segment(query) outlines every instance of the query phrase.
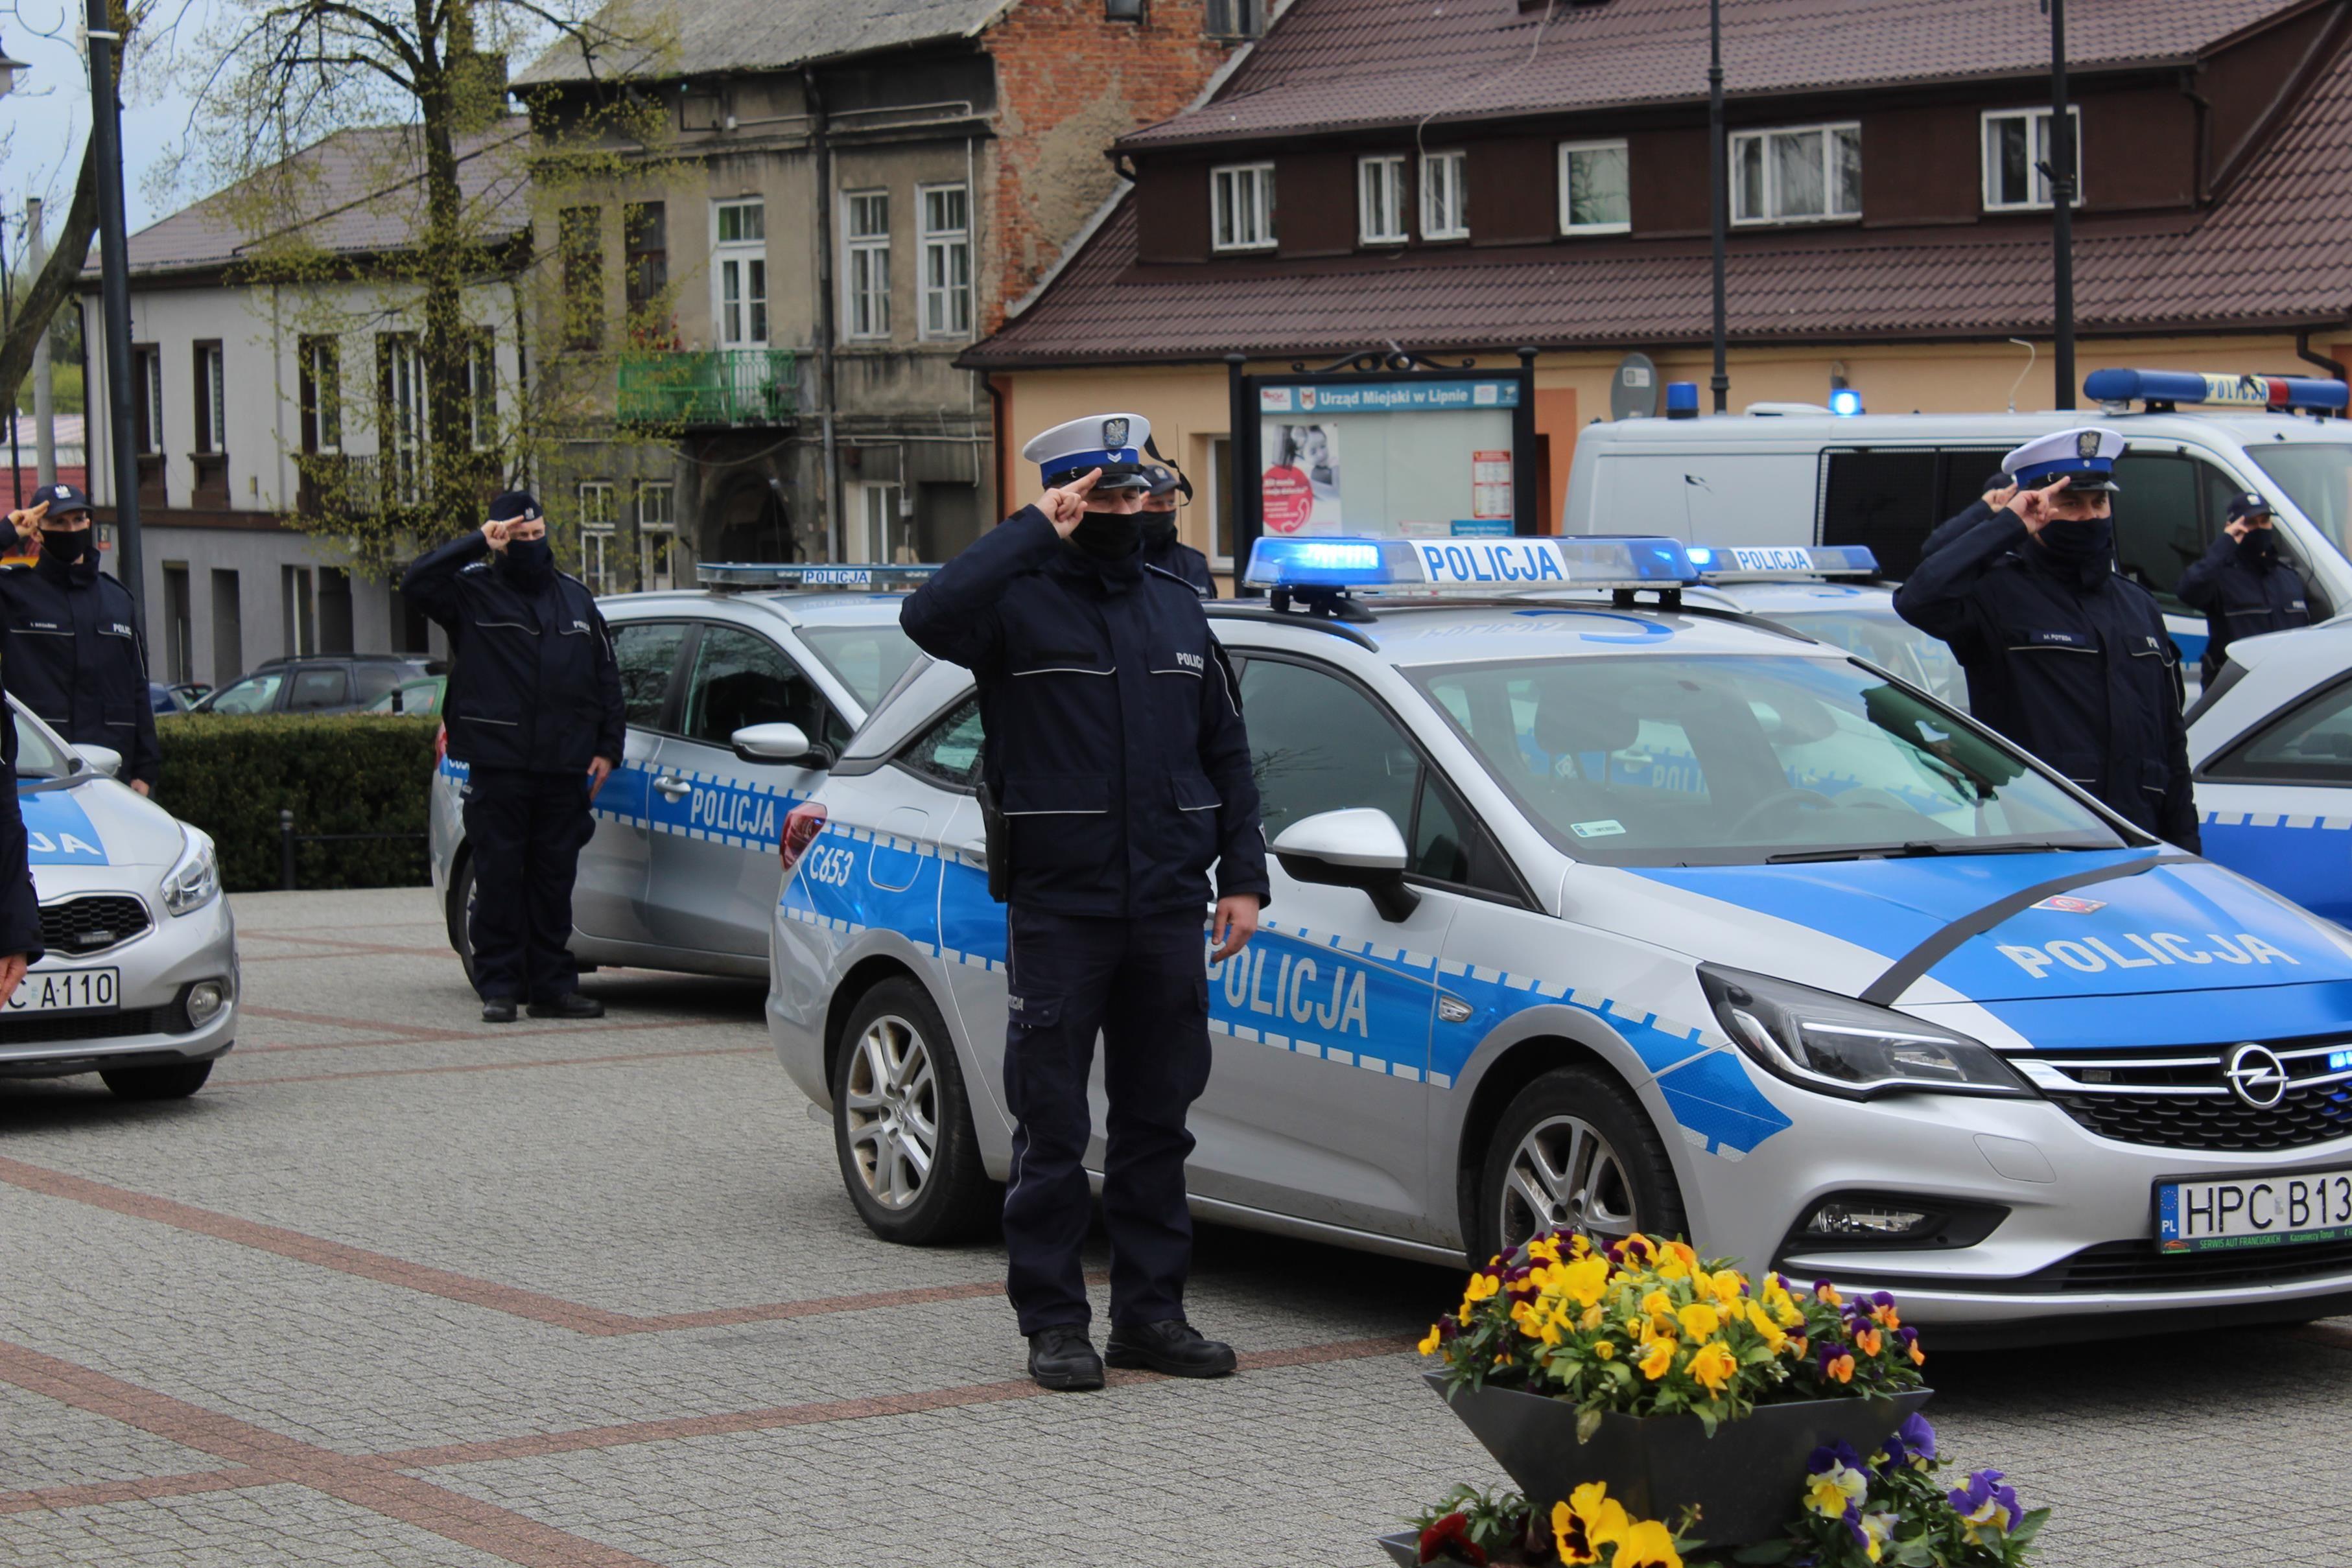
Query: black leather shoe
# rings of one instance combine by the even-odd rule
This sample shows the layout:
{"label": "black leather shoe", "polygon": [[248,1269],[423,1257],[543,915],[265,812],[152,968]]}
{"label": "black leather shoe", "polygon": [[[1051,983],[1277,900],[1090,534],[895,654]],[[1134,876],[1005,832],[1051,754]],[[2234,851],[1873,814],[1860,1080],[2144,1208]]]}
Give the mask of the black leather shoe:
{"label": "black leather shoe", "polygon": [[1029,1369],[1032,1378],[1043,1388],[1059,1391],[1097,1390],[1105,1386],[1104,1363],[1096,1352],[1085,1329],[1076,1325],[1055,1325],[1030,1335]]}
{"label": "black leather shoe", "polygon": [[1183,1319],[1175,1319],[1140,1324],[1114,1324],[1108,1343],[1106,1358],[1109,1365],[1119,1367],[1145,1367],[1172,1376],[1204,1378],[1223,1376],[1234,1373],[1237,1364],[1234,1352],[1229,1344],[1205,1339]]}
{"label": "black leather shoe", "polygon": [[481,1010],[481,1017],[485,1022],[500,1023],[516,1021],[517,1009],[515,1001],[509,998],[494,998],[484,1000]]}
{"label": "black leather shoe", "polygon": [[590,1019],[604,1017],[604,1008],[601,1001],[588,998],[577,992],[571,992],[547,1001],[534,1001],[528,1007],[529,1015],[536,1019]]}

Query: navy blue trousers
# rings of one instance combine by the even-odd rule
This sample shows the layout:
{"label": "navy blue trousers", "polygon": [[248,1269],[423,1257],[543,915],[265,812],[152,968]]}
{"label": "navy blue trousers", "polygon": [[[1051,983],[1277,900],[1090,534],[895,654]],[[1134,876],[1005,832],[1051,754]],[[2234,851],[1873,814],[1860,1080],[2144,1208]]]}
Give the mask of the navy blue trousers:
{"label": "navy blue trousers", "polygon": [[1202,914],[1192,912],[1128,920],[1067,917],[1016,907],[1008,911],[1009,999],[1004,1078],[1008,1107],[1017,1121],[1002,1227],[1009,1253],[1008,1291],[1024,1336],[1056,1324],[1086,1325],[1091,1317],[1080,1261],[1092,1204],[1084,1162],[1092,1125],[1087,1091],[1097,1034],[1103,1040],[1107,1113],[1103,1205],[1112,1249],[1111,1318],[1114,1324],[1139,1324],[1180,1317],[1193,1240],[1182,1169],[1195,1141],[1184,1126],[1187,1110],[1206,1086],[1210,1065]]}
{"label": "navy blue trousers", "polygon": [[469,928],[476,989],[484,999],[546,1002],[578,989],[578,966],[567,947],[572,926],[572,901],[579,853],[593,833],[586,774],[475,768],[470,769],[463,813],[476,873],[475,904]]}

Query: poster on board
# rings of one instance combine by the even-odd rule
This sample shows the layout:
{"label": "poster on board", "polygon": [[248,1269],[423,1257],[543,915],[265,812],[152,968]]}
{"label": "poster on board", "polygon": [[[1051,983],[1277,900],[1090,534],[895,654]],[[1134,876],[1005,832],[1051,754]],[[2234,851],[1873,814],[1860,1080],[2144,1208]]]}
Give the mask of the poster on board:
{"label": "poster on board", "polygon": [[1263,530],[1272,536],[1349,534],[1386,537],[1477,537],[1511,532],[1516,495],[1514,423],[1521,390],[1516,378],[1431,378],[1259,386],[1260,515]]}

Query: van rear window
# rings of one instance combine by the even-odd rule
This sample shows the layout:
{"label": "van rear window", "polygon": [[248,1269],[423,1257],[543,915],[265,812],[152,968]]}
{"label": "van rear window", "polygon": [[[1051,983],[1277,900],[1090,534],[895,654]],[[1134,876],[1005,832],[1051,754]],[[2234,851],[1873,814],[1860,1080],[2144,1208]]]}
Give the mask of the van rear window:
{"label": "van rear window", "polygon": [[1983,479],[1997,467],[2006,449],[1913,448],[1825,451],[1819,543],[1832,545],[1860,545],[1871,549],[1885,576],[1906,578],[1915,568],[1927,534],[1978,497]]}

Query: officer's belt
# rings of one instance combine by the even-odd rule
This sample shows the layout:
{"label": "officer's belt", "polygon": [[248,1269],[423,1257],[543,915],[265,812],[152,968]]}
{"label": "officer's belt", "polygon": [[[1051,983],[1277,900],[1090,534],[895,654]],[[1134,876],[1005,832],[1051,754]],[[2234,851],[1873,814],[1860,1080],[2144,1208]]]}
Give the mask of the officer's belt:
{"label": "officer's belt", "polygon": [[1969,940],[1990,930],[2047,898],[2085,885],[2143,873],[2163,864],[2206,863],[2201,856],[2178,852],[2097,867],[2026,887],[1950,922],[1895,963],[1859,995],[1863,1002],[1883,1007],[1891,1006],[1910,986]]}

